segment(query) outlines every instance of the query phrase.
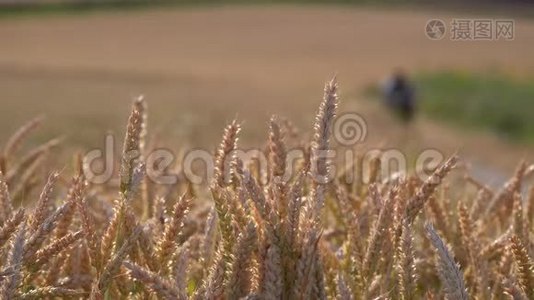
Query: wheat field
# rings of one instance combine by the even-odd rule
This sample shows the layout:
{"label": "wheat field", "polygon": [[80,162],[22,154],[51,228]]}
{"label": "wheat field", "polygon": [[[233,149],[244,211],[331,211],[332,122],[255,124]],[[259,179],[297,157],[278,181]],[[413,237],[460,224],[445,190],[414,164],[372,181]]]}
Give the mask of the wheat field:
{"label": "wheat field", "polygon": [[[333,148],[332,127],[339,101],[336,79],[325,83],[324,96],[317,112],[310,139],[292,130],[291,123],[275,116],[270,121],[264,151],[269,162],[266,170],[235,155],[241,126],[237,119],[229,123],[214,154],[214,169],[207,193],[182,174],[177,174],[178,181],[170,185],[157,184],[146,176],[146,155],[154,143],[146,124],[146,102],[142,97],[135,100],[129,117],[116,179],[97,185],[86,176],[83,155],[76,154],[63,170],[43,169],[45,161],[59,141],[54,139],[25,153],[20,153],[21,145],[43,121],[36,119],[21,127],[2,145],[0,185],[0,295],[4,299],[374,299],[534,299],[534,187],[527,193],[526,179],[534,169],[524,162],[519,163],[514,176],[499,190],[495,191],[465,174],[461,167],[461,157],[452,154],[427,178],[421,179],[413,174],[391,177],[380,173],[381,154],[373,158],[367,182],[347,183],[342,174],[328,181],[318,180],[313,174],[328,174],[335,162],[319,154]],[[290,179],[284,180],[288,149],[300,144],[306,152]],[[44,173],[48,176],[44,185],[39,182]]]}

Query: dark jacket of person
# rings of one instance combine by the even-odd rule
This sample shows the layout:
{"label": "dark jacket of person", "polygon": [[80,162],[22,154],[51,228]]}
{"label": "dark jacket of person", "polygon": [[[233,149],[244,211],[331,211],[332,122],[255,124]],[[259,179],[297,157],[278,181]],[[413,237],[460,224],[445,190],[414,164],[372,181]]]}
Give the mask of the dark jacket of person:
{"label": "dark jacket of person", "polygon": [[412,120],[414,116],[415,110],[415,100],[414,89],[404,76],[398,74],[389,79],[385,88],[385,97],[386,105],[400,116],[402,120],[407,121],[407,122]]}

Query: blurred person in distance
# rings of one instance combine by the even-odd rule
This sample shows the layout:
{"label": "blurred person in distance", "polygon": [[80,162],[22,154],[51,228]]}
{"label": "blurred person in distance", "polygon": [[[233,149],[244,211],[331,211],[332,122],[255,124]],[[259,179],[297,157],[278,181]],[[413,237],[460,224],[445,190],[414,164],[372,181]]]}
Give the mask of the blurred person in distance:
{"label": "blurred person in distance", "polygon": [[385,82],[383,86],[383,95],[386,106],[402,120],[406,124],[410,123],[414,119],[414,115],[416,111],[416,101],[414,87],[403,70],[397,68],[390,77]]}

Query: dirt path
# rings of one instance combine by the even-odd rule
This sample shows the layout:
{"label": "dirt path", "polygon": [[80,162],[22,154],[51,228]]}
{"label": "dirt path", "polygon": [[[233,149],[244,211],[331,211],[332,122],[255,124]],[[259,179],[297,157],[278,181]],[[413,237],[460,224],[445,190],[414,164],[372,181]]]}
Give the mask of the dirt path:
{"label": "dirt path", "polygon": [[[351,7],[281,7],[256,7],[194,8],[166,11],[139,11],[135,12],[0,20],[0,98],[2,113],[0,120],[0,141],[23,121],[38,113],[47,113],[49,120],[45,133],[48,137],[65,131],[74,145],[100,145],[104,130],[122,128],[131,97],[140,93],[146,94],[150,104],[150,125],[165,129],[170,140],[177,144],[185,140],[194,145],[213,147],[220,136],[222,125],[237,115],[245,121],[244,140],[250,142],[263,140],[268,118],[273,112],[288,116],[305,129],[309,128],[322,92],[322,83],[337,71],[344,97],[343,110],[357,109],[370,121],[370,140],[395,140],[397,126],[383,120],[381,110],[357,98],[362,87],[379,80],[397,66],[413,71],[447,68],[478,70],[500,69],[520,76],[534,71],[534,22],[516,18],[516,39],[511,42],[454,42],[449,40],[431,41],[424,36],[424,27],[428,19],[437,18],[450,22],[452,18],[467,17],[436,12],[406,12],[365,10]],[[461,133],[421,120],[418,124],[418,140],[421,147],[433,146],[447,152],[460,148],[471,157],[508,170],[522,156],[530,150],[504,144],[492,137],[471,133]]]}

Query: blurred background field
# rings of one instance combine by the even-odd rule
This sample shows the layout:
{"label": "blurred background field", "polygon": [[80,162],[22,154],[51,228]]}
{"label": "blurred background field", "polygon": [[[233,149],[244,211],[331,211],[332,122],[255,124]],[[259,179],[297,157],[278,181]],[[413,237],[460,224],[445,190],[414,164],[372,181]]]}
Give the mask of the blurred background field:
{"label": "blurred background field", "polygon": [[[266,137],[268,118],[275,113],[290,118],[304,133],[309,131],[317,105],[321,99],[323,82],[336,73],[341,85],[342,111],[358,111],[368,122],[369,144],[422,149],[430,147],[449,153],[458,149],[473,161],[507,171],[522,157],[533,159],[534,129],[533,107],[534,103],[534,21],[531,17],[532,6],[525,1],[474,1],[467,7],[459,1],[444,5],[431,1],[375,2],[363,1],[338,1],[334,4],[318,1],[293,1],[286,5],[277,1],[229,2],[216,1],[90,2],[79,4],[33,1],[1,1],[0,12],[0,141],[4,141],[17,127],[36,115],[47,115],[46,125],[33,142],[38,143],[63,134],[70,149],[102,147],[105,134],[109,129],[121,137],[131,99],[143,93],[149,102],[149,124],[154,132],[161,132],[165,142],[171,146],[215,147],[225,124],[236,116],[244,122],[243,141],[245,145],[256,145]],[[423,31],[429,19],[442,19],[448,24],[454,18],[510,18],[515,20],[515,39],[511,41],[451,41],[448,37],[438,41],[429,40]],[[415,82],[422,112],[408,134],[384,109],[376,95],[366,93],[398,67],[407,71]]]}
{"label": "blurred background field", "polygon": [[[512,75],[506,75],[497,70],[493,71],[481,72],[442,70],[443,71],[423,72],[416,74],[413,79],[416,91],[417,97],[421,99],[419,108],[423,114],[445,125],[449,125],[458,130],[482,130],[493,133],[504,141],[529,144],[534,143],[534,109],[534,81],[530,78],[518,78]],[[379,102],[382,94],[380,85],[371,85],[364,92],[365,97]]]}
{"label": "blurred background field", "polygon": [[426,99],[421,104],[422,110],[430,116],[445,121],[454,122],[460,127],[470,126],[479,129],[485,129],[496,133],[502,137],[513,141],[530,143],[534,142],[534,90],[534,79],[519,79],[490,72],[482,74],[474,74],[463,72],[441,72],[430,74],[423,74],[417,77],[417,81],[422,99]]}

